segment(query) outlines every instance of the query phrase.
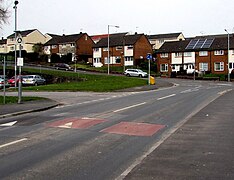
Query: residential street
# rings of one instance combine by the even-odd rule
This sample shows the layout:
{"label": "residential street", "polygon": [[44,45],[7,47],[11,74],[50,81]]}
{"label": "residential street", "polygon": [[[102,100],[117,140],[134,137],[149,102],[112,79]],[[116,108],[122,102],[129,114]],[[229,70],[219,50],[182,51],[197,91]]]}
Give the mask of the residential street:
{"label": "residential street", "polygon": [[[105,93],[95,93],[75,92],[63,93],[56,92],[52,93],[40,92],[34,93],[28,92],[23,95],[35,95],[50,98],[63,105],[45,111],[32,113],[0,119],[0,124],[13,122],[17,122],[12,126],[0,126],[0,179],[79,179],[96,180],[123,179],[130,172],[135,172],[137,167],[145,158],[153,153],[156,149],[161,147],[167,139],[173,137],[175,132],[199,112],[218,98],[226,95],[233,91],[233,83],[204,81],[180,80],[176,79],[165,79],[166,82],[174,83],[175,85],[171,87],[167,87],[149,91],[136,91]],[[131,174],[125,178],[140,179],[153,179],[149,171],[149,178],[145,175],[135,177]],[[174,142],[174,146],[180,146],[180,142]],[[214,109],[218,112],[222,109]],[[229,99],[234,97],[229,95]]]}

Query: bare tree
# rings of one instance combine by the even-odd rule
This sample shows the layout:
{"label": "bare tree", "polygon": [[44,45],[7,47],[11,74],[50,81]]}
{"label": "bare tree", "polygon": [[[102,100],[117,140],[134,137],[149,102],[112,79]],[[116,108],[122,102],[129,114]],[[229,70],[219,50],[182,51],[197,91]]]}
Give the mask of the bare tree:
{"label": "bare tree", "polygon": [[1,29],[2,25],[6,23],[9,16],[8,15],[8,11],[6,7],[5,8],[3,4],[4,0],[0,0],[0,27]]}

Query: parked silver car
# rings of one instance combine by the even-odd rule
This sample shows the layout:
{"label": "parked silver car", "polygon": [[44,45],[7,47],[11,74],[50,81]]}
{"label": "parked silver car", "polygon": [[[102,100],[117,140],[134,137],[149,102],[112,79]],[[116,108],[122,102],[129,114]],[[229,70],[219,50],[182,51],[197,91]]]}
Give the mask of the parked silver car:
{"label": "parked silver car", "polygon": [[40,76],[38,75],[25,75],[22,81],[22,84],[25,85],[33,85],[35,86],[40,85],[44,85],[46,82],[46,80]]}
{"label": "parked silver car", "polygon": [[123,73],[127,76],[131,76],[140,77],[146,77],[149,75],[147,73],[139,69],[128,69]]}

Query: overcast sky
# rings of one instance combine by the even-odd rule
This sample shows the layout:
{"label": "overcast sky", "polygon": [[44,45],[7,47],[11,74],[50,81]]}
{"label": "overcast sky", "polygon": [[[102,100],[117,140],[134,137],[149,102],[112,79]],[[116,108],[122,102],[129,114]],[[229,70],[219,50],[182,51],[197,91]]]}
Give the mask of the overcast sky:
{"label": "overcast sky", "polygon": [[[224,29],[228,29],[230,33],[234,31],[234,15],[233,11],[234,7],[234,0],[43,0],[19,0],[17,18],[18,16],[18,30],[22,30],[37,29],[43,33],[63,34],[75,34],[80,32],[80,31],[88,33],[89,35],[100,34],[106,34],[108,25],[116,25],[120,26],[119,30],[111,26],[110,33],[121,32],[135,32],[149,34],[156,34],[182,32],[187,37],[199,35],[216,34],[225,34]],[[5,0],[8,7],[11,12],[11,16],[8,24],[3,26],[0,30],[0,36],[6,37],[14,32],[14,0]]]}

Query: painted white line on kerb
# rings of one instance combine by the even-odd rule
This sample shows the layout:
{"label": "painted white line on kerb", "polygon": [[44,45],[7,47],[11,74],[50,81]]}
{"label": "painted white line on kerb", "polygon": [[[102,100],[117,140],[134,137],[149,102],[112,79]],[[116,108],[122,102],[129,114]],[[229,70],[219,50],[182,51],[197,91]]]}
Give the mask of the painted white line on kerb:
{"label": "painted white line on kerb", "polygon": [[120,109],[113,111],[114,113],[126,110],[132,108],[146,104],[146,102],[144,102],[142,103],[130,106]]}
{"label": "painted white line on kerb", "polygon": [[8,143],[1,145],[0,144],[0,148],[1,148],[12,145],[18,143],[23,142],[21,141],[26,141],[27,139],[28,138],[25,138],[21,139]]}
{"label": "painted white line on kerb", "polygon": [[172,97],[176,95],[177,94],[172,94],[170,95],[156,99],[159,100],[160,100]]}

